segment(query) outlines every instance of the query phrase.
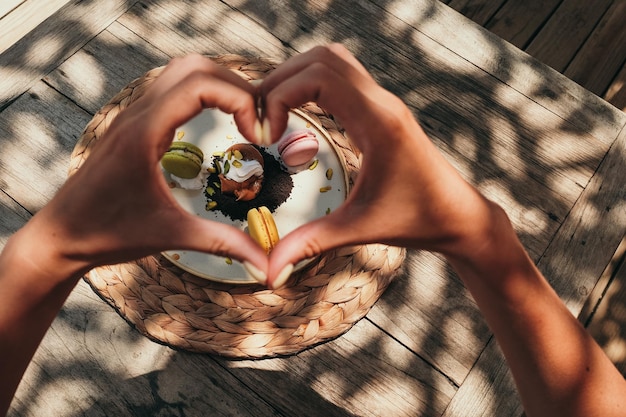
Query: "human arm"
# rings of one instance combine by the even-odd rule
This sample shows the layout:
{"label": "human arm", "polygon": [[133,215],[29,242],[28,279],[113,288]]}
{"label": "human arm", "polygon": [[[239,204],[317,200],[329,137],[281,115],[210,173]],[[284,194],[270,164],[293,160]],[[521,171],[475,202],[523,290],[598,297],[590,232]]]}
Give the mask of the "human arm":
{"label": "human arm", "polygon": [[313,99],[336,117],[363,154],[361,171],[346,203],[336,211],[285,236],[270,255],[269,284],[275,287],[283,283],[291,266],[300,260],[341,245],[376,242],[441,252],[457,272],[475,299],[501,347],[510,366],[528,416],[620,415],[626,393],[624,380],[599,347],[570,313],[529,258],[504,211],[465,182],[438,152],[403,103],[377,85],[361,65],[342,47],[317,48],[286,63],[269,76],[261,86],[271,137],[274,141],[283,129],[285,109]]}
{"label": "human arm", "polygon": [[22,374],[45,332],[69,293],[82,275],[94,266],[122,262],[170,249],[190,249],[214,253],[245,261],[262,271],[267,268],[266,254],[244,233],[228,226],[203,220],[182,210],[172,197],[159,166],[160,157],[167,149],[177,127],[206,107],[215,106],[234,114],[242,135],[256,141],[254,126],[257,121],[254,87],[233,73],[197,55],[173,60],[140,99],[119,114],[83,165],[61,188],[54,198],[23,227],[9,239],[0,257],[0,416],[6,411]]}

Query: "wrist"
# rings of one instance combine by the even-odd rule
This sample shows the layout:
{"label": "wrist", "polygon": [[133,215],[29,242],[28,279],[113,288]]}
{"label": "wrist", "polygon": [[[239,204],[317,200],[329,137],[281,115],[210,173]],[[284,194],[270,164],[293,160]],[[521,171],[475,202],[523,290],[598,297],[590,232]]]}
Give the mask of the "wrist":
{"label": "wrist", "polygon": [[502,208],[493,202],[487,200],[487,206],[482,220],[473,222],[472,228],[473,232],[461,238],[454,252],[443,254],[478,301],[485,297],[492,302],[497,299],[501,301],[507,301],[523,302],[529,294],[546,290],[547,283],[530,258],[520,241],[508,217]]}
{"label": "wrist", "polygon": [[71,258],[65,251],[67,244],[63,239],[54,229],[54,225],[49,222],[42,221],[37,214],[28,223],[9,238],[1,255],[1,263],[3,267],[8,266],[7,270],[14,271],[23,277],[32,276],[38,278],[39,284],[48,283],[54,285],[69,281],[75,281],[91,268],[83,261]]}

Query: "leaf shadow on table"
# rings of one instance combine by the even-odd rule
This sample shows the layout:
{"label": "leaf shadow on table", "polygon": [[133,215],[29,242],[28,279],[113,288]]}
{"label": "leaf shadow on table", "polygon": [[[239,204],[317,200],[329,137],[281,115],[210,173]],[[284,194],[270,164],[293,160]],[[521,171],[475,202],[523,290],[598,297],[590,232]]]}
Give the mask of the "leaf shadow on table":
{"label": "leaf shadow on table", "polygon": [[[278,39],[278,44],[267,41],[266,54],[282,60],[316,43],[341,42],[357,55],[380,83],[405,100],[441,150],[462,174],[490,197],[512,207],[511,216],[533,259],[538,261],[571,208],[571,191],[578,178],[561,177],[560,171],[594,168],[600,162],[603,150],[567,151],[548,163],[545,156],[554,140],[572,138],[576,143],[593,139],[585,132],[595,127],[585,107],[572,108],[561,117],[542,110],[534,103],[547,98],[556,103],[568,95],[550,83],[532,85],[526,98],[522,94],[504,95],[501,85],[515,80],[515,68],[533,61],[516,55],[493,37],[484,37],[484,44],[502,64],[497,78],[437,44],[419,30],[438,18],[438,4],[418,10],[399,8],[400,3],[385,0],[373,1],[280,2],[224,1],[209,26],[196,24],[202,1],[174,4],[165,0],[138,1],[132,18],[100,35],[45,79],[46,84],[63,92],[72,103],[93,113],[128,81],[180,52],[259,54],[265,40],[246,40],[230,45],[206,42],[222,36],[217,22],[241,13]],[[100,354],[69,353],[70,362],[56,363],[48,359],[38,363],[39,373],[27,381],[28,392],[20,395],[14,415],[27,414],[39,390],[70,379],[89,386],[75,415],[135,415],[190,415],[181,404],[195,410],[205,409],[228,415],[228,409],[247,415],[351,415],[355,409],[372,414],[441,415],[474,364],[491,336],[475,305],[457,277],[439,257],[411,251],[403,274],[397,278],[366,318],[340,338],[292,357],[262,361],[232,361],[157,347],[155,353],[167,357],[157,366],[144,365],[148,371],[129,377],[115,367],[128,368],[133,360],[124,349],[138,345],[145,349],[145,339],[126,326],[111,344],[118,355],[107,363],[92,363],[89,358]],[[94,303],[65,307],[52,330],[69,339],[84,339],[89,349],[101,342],[105,317],[84,319]],[[179,45],[160,44],[133,26],[132,47],[114,40],[136,20],[149,25],[153,8],[182,11],[177,15],[169,15],[167,24],[182,36]],[[517,400],[488,379],[486,389],[516,410]],[[101,80],[114,80],[94,86],[93,76],[71,72],[84,65],[88,61]],[[546,119],[539,124],[519,115],[529,110]],[[249,389],[249,398],[230,398],[229,392]],[[569,259],[585,272],[585,259]],[[403,397],[385,391],[390,386],[401,390]],[[596,219],[584,226],[592,231],[602,219]],[[57,131],[57,140],[63,144],[66,133]],[[490,408],[485,415],[503,415]],[[364,408],[380,399],[384,404]],[[119,317],[107,319],[119,326]],[[489,379],[490,368],[481,369]]]}

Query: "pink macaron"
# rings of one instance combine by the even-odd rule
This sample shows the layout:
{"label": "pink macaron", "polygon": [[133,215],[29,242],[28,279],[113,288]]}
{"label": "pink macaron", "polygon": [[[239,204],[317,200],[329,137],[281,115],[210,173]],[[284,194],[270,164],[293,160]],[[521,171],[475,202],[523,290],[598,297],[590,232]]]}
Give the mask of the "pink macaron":
{"label": "pink macaron", "polygon": [[288,167],[298,167],[311,161],[315,156],[319,149],[319,143],[315,134],[312,131],[305,129],[294,131],[282,137],[278,143],[278,151],[283,162]]}

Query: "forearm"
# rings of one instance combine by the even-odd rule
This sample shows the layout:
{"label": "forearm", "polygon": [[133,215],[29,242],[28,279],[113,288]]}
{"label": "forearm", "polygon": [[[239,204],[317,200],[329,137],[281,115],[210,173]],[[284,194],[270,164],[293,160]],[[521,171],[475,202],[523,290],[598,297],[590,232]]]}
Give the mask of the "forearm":
{"label": "forearm", "polygon": [[54,241],[54,237],[39,232],[33,235],[34,230],[39,228],[38,219],[34,219],[10,238],[0,256],[0,333],[0,416],[5,414],[14,393],[28,364],[55,316],[81,275],[79,271],[70,267],[72,263],[57,259],[48,245]]}
{"label": "forearm", "polygon": [[570,312],[531,261],[515,234],[506,216],[497,206],[492,206],[493,214],[490,220],[492,230],[483,247],[467,256],[452,255],[447,257],[475,299],[502,349],[511,369],[528,416],[585,416],[596,415],[611,416],[621,412],[626,396],[626,382],[595,342]]}

